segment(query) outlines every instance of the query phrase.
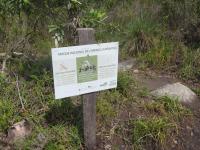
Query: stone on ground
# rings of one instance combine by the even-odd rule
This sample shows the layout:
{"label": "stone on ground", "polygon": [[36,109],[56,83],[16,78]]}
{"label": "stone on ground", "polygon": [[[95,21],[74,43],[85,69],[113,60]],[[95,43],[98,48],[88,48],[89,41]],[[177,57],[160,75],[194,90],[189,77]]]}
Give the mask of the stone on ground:
{"label": "stone on ground", "polygon": [[138,68],[137,70],[136,68],[133,72],[133,73],[138,74],[139,72]]}
{"label": "stone on ground", "polygon": [[24,138],[31,134],[32,128],[30,123],[26,120],[22,120],[21,122],[16,123],[11,127],[8,129],[7,139],[9,142],[10,143],[20,140],[26,139]]}
{"label": "stone on ground", "polygon": [[177,98],[180,102],[189,103],[193,102],[196,98],[197,100],[197,96],[192,90],[180,83],[175,83],[173,84],[168,84],[158,89],[151,92],[151,94],[157,97],[168,96],[173,98]]}
{"label": "stone on ground", "polygon": [[133,68],[136,64],[136,59],[130,59],[119,63],[118,70],[121,71],[127,71]]}

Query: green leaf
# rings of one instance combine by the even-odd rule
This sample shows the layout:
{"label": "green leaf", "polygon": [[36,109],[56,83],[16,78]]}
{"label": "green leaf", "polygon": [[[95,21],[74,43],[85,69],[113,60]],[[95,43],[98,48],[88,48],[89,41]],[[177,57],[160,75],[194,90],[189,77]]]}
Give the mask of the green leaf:
{"label": "green leaf", "polygon": [[28,0],[23,0],[23,3],[28,4],[30,4],[30,1]]}

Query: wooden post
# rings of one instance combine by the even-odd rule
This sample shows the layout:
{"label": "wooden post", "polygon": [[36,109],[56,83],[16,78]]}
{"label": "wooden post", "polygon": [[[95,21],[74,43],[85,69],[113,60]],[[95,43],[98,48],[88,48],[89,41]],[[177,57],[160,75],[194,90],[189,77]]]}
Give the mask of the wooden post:
{"label": "wooden post", "polygon": [[[97,149],[96,148],[96,93],[90,93],[92,94],[87,94],[83,95],[83,114],[84,132],[84,140],[86,149],[91,150]],[[94,29],[90,28],[80,28],[76,30],[79,32],[78,33],[79,43],[81,45],[90,44],[94,44],[95,42]]]}

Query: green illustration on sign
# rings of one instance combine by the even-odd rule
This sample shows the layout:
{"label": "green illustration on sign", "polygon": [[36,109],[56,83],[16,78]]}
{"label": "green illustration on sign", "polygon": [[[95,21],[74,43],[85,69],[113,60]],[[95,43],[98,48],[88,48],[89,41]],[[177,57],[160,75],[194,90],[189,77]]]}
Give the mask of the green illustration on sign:
{"label": "green illustration on sign", "polygon": [[76,58],[77,72],[78,83],[82,83],[92,81],[94,81],[98,79],[97,70],[97,56],[87,56],[85,57],[80,57]]}

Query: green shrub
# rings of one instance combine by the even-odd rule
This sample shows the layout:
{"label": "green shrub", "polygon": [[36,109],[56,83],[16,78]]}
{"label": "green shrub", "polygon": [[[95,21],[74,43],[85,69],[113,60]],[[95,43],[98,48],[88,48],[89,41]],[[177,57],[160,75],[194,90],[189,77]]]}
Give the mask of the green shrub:
{"label": "green shrub", "polygon": [[154,45],[154,41],[153,40],[154,36],[156,36],[161,32],[162,28],[161,28],[159,23],[158,23],[152,19],[148,19],[148,15],[144,14],[144,17],[137,17],[127,23],[125,31],[124,31],[126,35],[125,34],[125,39],[126,41],[121,42],[126,44],[123,45],[126,47],[126,48],[129,55],[132,56],[142,53],[144,53],[151,49]]}
{"label": "green shrub", "polygon": [[159,34],[162,30],[161,25],[157,22],[153,21],[155,20],[150,19],[148,15],[146,14],[145,13],[143,17],[137,17],[130,21],[129,22],[126,26],[127,34],[128,35],[130,36],[128,37],[135,37],[135,35],[139,32],[143,32],[147,34],[155,35]]}
{"label": "green shrub", "polygon": [[92,9],[84,15],[81,20],[81,23],[80,23],[82,27],[90,27],[94,28],[104,24],[104,20],[106,19],[106,12],[101,10],[96,10]]}
{"label": "green shrub", "polygon": [[197,19],[199,15],[199,0],[194,0],[191,2],[192,1],[182,0],[157,0],[159,5],[160,3],[161,5],[161,10],[160,15],[164,17],[163,18],[168,24],[171,28],[175,28],[182,27],[187,24],[197,21],[199,19]]}

